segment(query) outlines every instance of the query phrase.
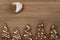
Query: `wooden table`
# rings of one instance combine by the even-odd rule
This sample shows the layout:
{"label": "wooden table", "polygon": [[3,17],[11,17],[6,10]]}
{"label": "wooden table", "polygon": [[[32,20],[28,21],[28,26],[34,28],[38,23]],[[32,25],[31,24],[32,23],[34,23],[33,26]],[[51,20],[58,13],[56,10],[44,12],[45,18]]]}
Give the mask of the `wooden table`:
{"label": "wooden table", "polygon": [[[60,0],[54,0],[56,1],[52,0],[45,0],[47,1],[43,0],[25,0],[27,1],[23,0],[8,0],[10,1],[6,0],[0,0],[0,34],[2,29],[2,28],[5,22],[6,23],[7,23],[9,28],[12,34],[14,28],[17,26],[21,32],[22,34],[23,32],[23,28],[28,24],[30,24],[32,28],[32,33],[34,34],[35,31],[34,31],[39,23],[42,22],[45,24],[45,28],[47,33],[49,33],[50,26],[54,24],[57,26],[57,30],[58,30],[60,36],[60,1],[59,3]],[[24,7],[22,11],[18,14],[14,14],[10,9],[11,5],[10,7],[10,4],[15,1],[18,1],[23,3],[24,5]]]}

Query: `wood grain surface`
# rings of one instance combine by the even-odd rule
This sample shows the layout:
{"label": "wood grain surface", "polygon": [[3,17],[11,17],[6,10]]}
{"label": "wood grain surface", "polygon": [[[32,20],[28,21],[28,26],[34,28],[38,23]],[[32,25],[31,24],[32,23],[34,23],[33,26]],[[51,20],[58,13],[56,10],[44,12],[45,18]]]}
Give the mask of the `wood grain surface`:
{"label": "wood grain surface", "polygon": [[[54,24],[57,26],[57,30],[58,30],[60,36],[60,2],[57,2],[60,0],[46,0],[46,2],[43,0],[39,1],[41,0],[28,0],[24,1],[26,0],[21,0],[21,1],[24,5],[23,10],[18,14],[14,14],[14,12],[10,10],[11,6],[11,3],[15,1],[19,1],[20,3],[20,0],[0,0],[0,30],[1,30],[4,24],[5,23],[7,23],[9,28],[12,34],[14,28],[17,26],[21,32],[22,34],[23,32],[24,27],[28,24],[30,24],[32,28],[32,33],[34,34],[35,31],[34,31],[39,23],[42,22],[45,24],[45,29],[48,34],[49,32],[50,26]],[[44,2],[41,2],[42,1]],[[50,2],[47,2],[48,1]],[[51,3],[51,1],[52,1],[52,2]],[[56,1],[56,2],[55,3],[55,1]],[[1,34],[1,31],[0,32]]]}
{"label": "wood grain surface", "polygon": [[60,2],[60,0],[0,0],[2,2],[12,2],[16,1],[25,2]]}

